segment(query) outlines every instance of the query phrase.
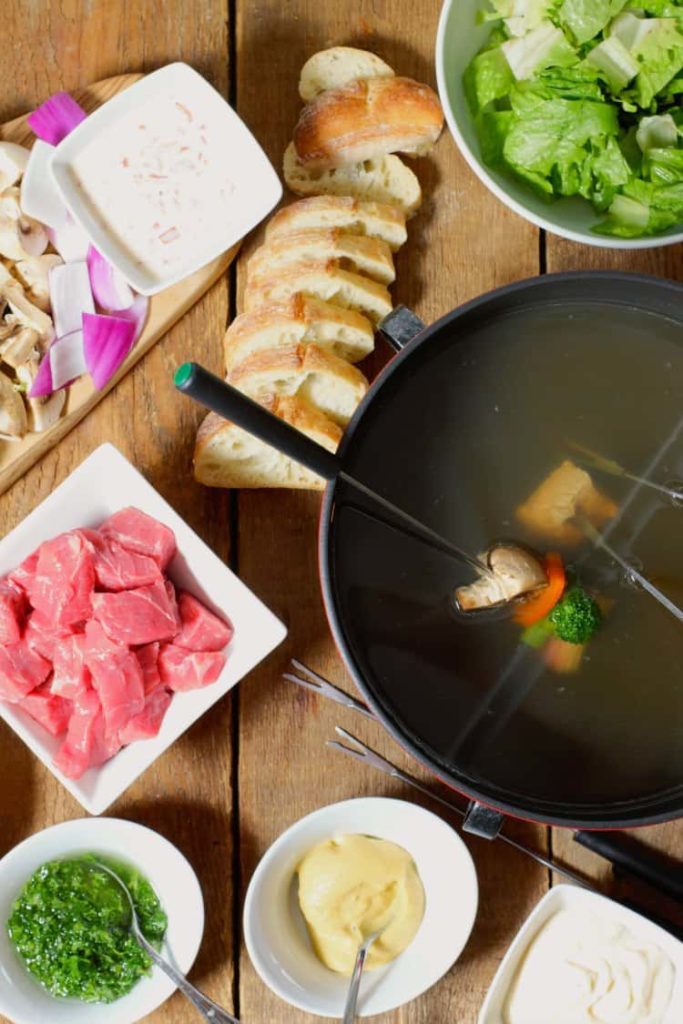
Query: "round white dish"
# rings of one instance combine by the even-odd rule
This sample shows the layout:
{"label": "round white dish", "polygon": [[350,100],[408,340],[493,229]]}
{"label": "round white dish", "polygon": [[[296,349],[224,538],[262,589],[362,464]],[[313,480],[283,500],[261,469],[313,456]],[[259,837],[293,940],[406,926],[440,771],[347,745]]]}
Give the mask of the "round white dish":
{"label": "round white dish", "polygon": [[397,843],[413,856],[426,893],[425,915],[414,941],[400,957],[385,967],[368,973],[362,981],[358,1012],[363,1017],[390,1011],[407,1003],[434,985],[458,959],[471,933],[477,911],[478,887],[473,860],[458,834],[440,818],[412,803],[386,798],[359,798],[323,807],[295,823],[267,851],[251,879],[244,908],[244,932],[249,955],[262,980],[283,1000],[305,1011],[327,1018],[341,1018],[349,980],[325,968],[315,955],[298,904],[295,871],[304,854],[321,841],[339,834],[367,834]]}
{"label": "round white dish", "polygon": [[29,974],[12,948],[5,927],[13,903],[22,887],[36,869],[47,861],[90,852],[105,854],[132,864],[150,881],[170,919],[163,951],[171,956],[184,974],[191,968],[200,946],[204,925],[204,904],[198,880],[188,861],[170,842],[152,830],[132,822],[116,819],[77,819],[45,829],[16,846],[0,862],[0,1012],[15,1024],[111,1024],[133,1024],[159,1007],[175,990],[173,983],[156,967],[127,996],[110,1004],[91,1004],[51,997]]}
{"label": "round white dish", "polygon": [[477,24],[476,16],[484,4],[484,0],[446,0],[441,11],[436,42],[436,68],[439,93],[449,128],[463,156],[472,169],[493,194],[513,211],[542,229],[583,244],[616,249],[646,249],[675,244],[683,241],[683,228],[674,227],[660,236],[632,239],[612,238],[594,234],[591,229],[600,219],[587,201],[577,197],[548,203],[523,184],[507,174],[492,169],[483,162],[474,124],[463,90],[462,75],[470,61],[484,43],[491,29],[491,23]]}

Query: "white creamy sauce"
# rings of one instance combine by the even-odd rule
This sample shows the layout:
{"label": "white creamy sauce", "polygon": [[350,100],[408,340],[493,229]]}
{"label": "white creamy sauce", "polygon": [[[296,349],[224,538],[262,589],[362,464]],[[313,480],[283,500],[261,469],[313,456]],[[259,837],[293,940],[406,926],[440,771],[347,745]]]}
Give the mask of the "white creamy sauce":
{"label": "white creamy sauce", "polygon": [[671,962],[658,946],[639,937],[617,922],[584,910],[559,910],[550,918],[532,941],[520,965],[505,1003],[504,1024],[651,1024],[662,1024],[672,996],[675,972]]}
{"label": "white creamy sauce", "polygon": [[219,137],[220,128],[200,110],[179,96],[157,94],[136,110],[126,114],[102,137],[94,138],[73,161],[74,177],[96,215],[135,261],[157,280],[164,280],[194,262],[204,251],[208,242],[229,233],[236,213],[235,189],[226,165],[224,144]]}

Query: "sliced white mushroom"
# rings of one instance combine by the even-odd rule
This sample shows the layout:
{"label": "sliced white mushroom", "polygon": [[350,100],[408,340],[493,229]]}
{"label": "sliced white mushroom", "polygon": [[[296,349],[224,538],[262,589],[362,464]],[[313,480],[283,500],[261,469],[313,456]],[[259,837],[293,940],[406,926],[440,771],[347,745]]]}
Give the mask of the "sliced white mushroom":
{"label": "sliced white mushroom", "polygon": [[54,328],[50,316],[32,304],[25,294],[21,284],[11,275],[4,265],[0,264],[0,302],[5,301],[10,307],[16,318],[15,323],[20,323],[36,331],[44,344],[49,343],[54,336]]}
{"label": "sliced white mushroom", "polygon": [[63,262],[59,254],[47,253],[36,257],[28,257],[15,263],[14,272],[28,292],[30,299],[37,307],[45,312],[50,312],[49,272],[55,266],[59,265]]}
{"label": "sliced white mushroom", "polygon": [[508,603],[517,598],[547,586],[548,580],[544,569],[538,558],[525,548],[511,543],[501,543],[493,546],[484,557],[489,571],[473,583],[456,590],[456,598],[461,611],[472,611]]}
{"label": "sliced white mushroom", "polygon": [[0,437],[7,440],[20,440],[26,434],[28,427],[27,411],[22,398],[7,375],[0,371]]}
{"label": "sliced white mushroom", "polygon": [[4,141],[0,143],[0,192],[17,183],[23,176],[30,157],[30,150],[15,143]]}
{"label": "sliced white mushroom", "polygon": [[37,355],[40,338],[36,331],[16,321],[16,317],[10,314],[4,327],[10,327],[11,333],[0,342],[0,360],[4,363],[15,369],[28,360],[35,354]]}
{"label": "sliced white mushroom", "polygon": [[0,192],[0,255],[12,260],[20,260],[28,256],[38,256],[45,252],[49,239],[44,226],[23,213],[20,206],[20,193],[18,188],[12,187]]}
{"label": "sliced white mushroom", "polygon": [[[39,433],[46,431],[58,421],[64,409],[66,402],[66,394],[65,390],[60,390],[47,397],[27,399],[29,422],[29,430]],[[25,387],[28,394],[37,375],[39,364],[39,359],[34,357],[16,369],[17,378]]]}

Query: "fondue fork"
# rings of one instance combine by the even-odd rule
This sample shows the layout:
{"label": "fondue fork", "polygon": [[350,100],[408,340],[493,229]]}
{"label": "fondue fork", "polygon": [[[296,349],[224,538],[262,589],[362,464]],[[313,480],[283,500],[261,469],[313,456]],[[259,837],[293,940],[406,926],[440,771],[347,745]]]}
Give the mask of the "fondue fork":
{"label": "fondue fork", "polygon": [[614,460],[610,459],[591,449],[573,441],[568,441],[568,446],[577,454],[579,462],[599,472],[629,480],[642,486],[656,491],[678,503],[683,497],[683,492],[632,473]]}

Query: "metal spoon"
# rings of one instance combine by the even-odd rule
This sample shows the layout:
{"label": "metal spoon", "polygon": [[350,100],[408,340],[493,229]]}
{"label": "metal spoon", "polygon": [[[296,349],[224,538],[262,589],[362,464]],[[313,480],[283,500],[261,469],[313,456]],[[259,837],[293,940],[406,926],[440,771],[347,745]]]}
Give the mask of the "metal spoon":
{"label": "metal spoon", "polygon": [[391,919],[379,929],[369,935],[359,947],[349,987],[344,1011],[343,1024],[353,1024],[356,1020],[356,1010],[362,974],[368,954],[372,945],[386,930],[391,923]]}
{"label": "metal spoon", "polygon": [[215,1024],[240,1024],[237,1019],[215,1003],[189,982],[184,975],[163,958],[146,938],[140,928],[135,906],[128,888],[125,883],[116,872],[100,862],[96,862],[95,867],[112,877],[118,884],[126,897],[130,911],[129,931],[137,943],[142,947],[152,960],[175,984],[178,988],[200,1013],[204,1019]]}

